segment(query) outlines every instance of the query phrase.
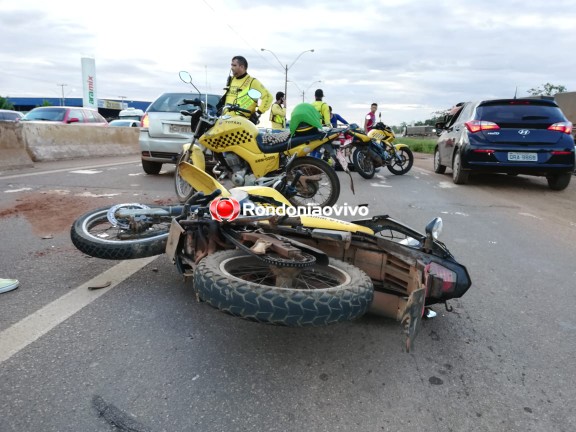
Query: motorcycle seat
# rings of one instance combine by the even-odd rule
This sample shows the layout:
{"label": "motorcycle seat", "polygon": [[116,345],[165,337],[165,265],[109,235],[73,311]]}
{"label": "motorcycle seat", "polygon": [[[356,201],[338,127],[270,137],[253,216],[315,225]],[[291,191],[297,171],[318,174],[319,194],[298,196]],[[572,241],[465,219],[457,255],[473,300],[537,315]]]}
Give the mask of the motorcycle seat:
{"label": "motorcycle seat", "polygon": [[290,130],[275,132],[270,132],[260,131],[256,138],[257,144],[260,150],[263,154],[274,153],[279,153],[291,148],[317,140],[325,138],[327,133],[313,129],[301,134],[297,131],[293,137],[290,137]]}

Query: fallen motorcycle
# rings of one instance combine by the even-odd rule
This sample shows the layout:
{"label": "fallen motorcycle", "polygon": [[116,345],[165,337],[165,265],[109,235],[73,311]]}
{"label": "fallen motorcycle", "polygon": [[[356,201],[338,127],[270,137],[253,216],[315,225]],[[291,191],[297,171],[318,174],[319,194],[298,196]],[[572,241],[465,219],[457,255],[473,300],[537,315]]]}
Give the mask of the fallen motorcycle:
{"label": "fallen motorcycle", "polygon": [[440,218],[433,219],[422,234],[386,215],[348,222],[317,214],[293,214],[296,210],[284,196],[273,188],[252,186],[227,190],[215,179],[193,165],[181,161],[179,168],[181,174],[197,192],[182,206],[159,206],[131,203],[96,209],[78,218],[71,228],[71,240],[79,250],[93,257],[116,260],[140,258],[167,253],[180,273],[193,279],[193,287],[198,299],[232,315],[263,323],[288,326],[319,326],[355,319],[368,312],[396,319],[404,325],[407,351],[411,348],[427,306],[448,301],[460,297],[469,289],[471,282],[466,267],[458,263],[445,245],[437,239],[442,223]]}
{"label": "fallen motorcycle", "polygon": [[373,178],[378,167],[386,166],[389,171],[396,175],[402,175],[410,171],[414,161],[414,157],[412,152],[406,144],[394,144],[395,135],[390,127],[379,121],[367,134],[359,130],[351,129],[346,134],[353,136],[352,142],[343,147],[344,150],[353,149],[351,155],[354,169],[361,176],[366,179]]}
{"label": "fallen motorcycle", "polygon": [[[190,116],[193,135],[192,142],[184,145],[178,162],[188,162],[205,171],[207,165],[206,154],[210,154],[213,177],[221,181],[226,179],[236,186],[266,186],[276,188],[294,205],[308,205],[331,206],[336,203],[340,193],[340,183],[338,177],[329,164],[322,160],[308,156],[314,150],[330,142],[338,137],[338,131],[312,129],[292,135],[289,131],[269,132],[259,129],[243,114],[251,114],[250,110],[244,108],[239,104],[225,106],[221,116],[210,116],[204,102],[198,98],[183,101],[198,107],[196,111],[181,111],[181,115]],[[175,191],[180,202],[186,202],[196,191],[182,176],[177,165],[175,176]],[[256,101],[261,96],[259,91],[251,88],[244,97]],[[200,93],[187,72],[180,72],[180,78],[191,85]]]}

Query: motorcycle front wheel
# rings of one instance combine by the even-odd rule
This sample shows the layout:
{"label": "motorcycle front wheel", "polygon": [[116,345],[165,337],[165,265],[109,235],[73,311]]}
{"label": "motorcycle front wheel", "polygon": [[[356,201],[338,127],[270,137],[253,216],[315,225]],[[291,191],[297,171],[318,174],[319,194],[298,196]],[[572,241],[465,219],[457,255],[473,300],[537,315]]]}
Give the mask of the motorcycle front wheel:
{"label": "motorcycle front wheel", "polygon": [[297,171],[301,172],[302,176],[295,186],[296,192],[293,196],[286,196],[293,206],[333,206],[337,201],[340,194],[340,183],[337,175],[333,168],[326,162],[320,159],[306,156],[296,159],[287,173],[286,179],[288,188],[292,184]]}
{"label": "motorcycle front wheel", "polygon": [[387,166],[388,170],[392,173],[396,175],[402,175],[406,173],[410,170],[412,166],[414,161],[414,157],[412,151],[407,147],[403,147],[396,150],[394,155]]}
{"label": "motorcycle front wheel", "polygon": [[[368,310],[373,298],[373,285],[369,276],[357,267],[339,260],[330,258],[329,266],[316,265],[300,269],[295,273],[289,273],[280,287],[276,285],[282,275],[274,268],[255,257],[238,250],[228,250],[214,253],[201,260],[194,272],[194,287],[200,298],[219,310],[249,320],[270,324],[294,327],[321,326],[354,319],[361,316]],[[290,272],[296,271],[291,267]]]}
{"label": "motorcycle front wheel", "polygon": [[376,172],[376,168],[368,153],[368,149],[356,147],[353,153],[353,164],[356,172],[358,172],[363,178],[368,179],[372,179]]}
{"label": "motorcycle front wheel", "polygon": [[[70,234],[72,242],[81,252],[93,257],[111,260],[122,260],[148,257],[164,253],[170,227],[171,218],[166,218],[166,221],[161,223],[139,228],[136,232],[129,228],[124,229],[119,226],[115,226],[108,220],[107,215],[110,207],[104,207],[89,212],[81,216],[73,223]],[[143,208],[137,205],[130,205],[134,208]],[[160,206],[146,205],[151,208]]]}
{"label": "motorcycle front wheel", "polygon": [[193,188],[180,174],[179,165],[182,161],[190,162],[190,151],[188,150],[181,154],[176,165],[174,176],[174,183],[176,195],[178,199],[181,203],[185,203],[188,199],[192,197],[196,191]]}

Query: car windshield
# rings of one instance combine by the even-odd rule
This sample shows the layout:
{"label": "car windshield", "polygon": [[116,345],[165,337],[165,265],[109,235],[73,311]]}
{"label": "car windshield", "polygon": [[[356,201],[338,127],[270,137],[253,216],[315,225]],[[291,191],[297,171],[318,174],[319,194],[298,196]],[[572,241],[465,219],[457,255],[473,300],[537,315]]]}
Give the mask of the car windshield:
{"label": "car windshield", "polygon": [[481,120],[493,122],[501,126],[506,125],[515,125],[538,124],[549,125],[554,123],[566,121],[561,110],[557,107],[548,105],[532,104],[508,104],[488,105],[480,105],[477,109],[477,118]]}
{"label": "car windshield", "polygon": [[220,98],[218,95],[203,94],[201,95],[190,93],[166,93],[159,97],[147,110],[147,112],[179,112],[182,110],[194,110],[198,108],[190,104],[183,104],[183,100],[186,99],[192,100],[198,98],[204,101],[208,100],[208,110],[211,114],[215,114],[216,110],[216,106]]}
{"label": "car windshield", "polygon": [[39,109],[35,109],[26,114],[23,120],[33,120],[56,121],[63,121],[66,111],[63,107],[62,109],[58,108],[47,108],[43,109],[41,108]]}

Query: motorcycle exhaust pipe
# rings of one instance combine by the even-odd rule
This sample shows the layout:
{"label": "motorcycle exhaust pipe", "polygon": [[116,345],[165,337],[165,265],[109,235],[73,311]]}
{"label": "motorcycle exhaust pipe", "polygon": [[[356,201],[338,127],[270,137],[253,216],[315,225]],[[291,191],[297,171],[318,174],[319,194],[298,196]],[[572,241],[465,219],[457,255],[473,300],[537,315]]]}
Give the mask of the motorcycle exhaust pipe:
{"label": "motorcycle exhaust pipe", "polygon": [[375,166],[382,166],[383,162],[382,158],[373,150],[371,149],[368,150],[368,155],[373,162]]}

